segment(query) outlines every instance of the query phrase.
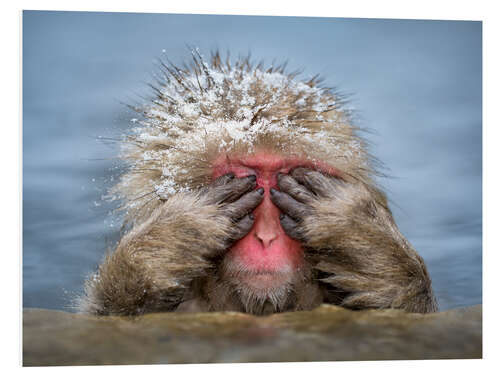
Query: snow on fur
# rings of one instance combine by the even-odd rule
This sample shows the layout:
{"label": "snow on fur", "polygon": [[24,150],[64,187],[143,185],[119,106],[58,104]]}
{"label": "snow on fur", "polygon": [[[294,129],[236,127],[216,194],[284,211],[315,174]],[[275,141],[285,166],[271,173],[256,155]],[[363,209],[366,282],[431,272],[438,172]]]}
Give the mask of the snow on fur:
{"label": "snow on fur", "polygon": [[285,73],[285,65],[265,69],[262,63],[253,66],[249,58],[240,58],[232,65],[228,57],[224,62],[218,52],[212,54],[210,63],[205,62],[198,51],[192,51],[192,62],[180,68],[174,65],[161,62],[156,84],[151,86],[155,92],[155,97],[143,107],[133,107],[141,115],[141,119],[133,119],[131,133],[125,136],[120,156],[130,165],[112,192],[123,199],[128,219],[135,222],[145,219],[160,202],[179,192],[197,189],[210,181],[211,166],[215,158],[221,154],[231,155],[250,154],[256,150],[264,149],[312,160],[322,160],[330,162],[339,170],[359,178],[368,178],[368,157],[363,143],[350,123],[347,111],[342,109],[342,100],[331,90],[319,86],[316,77],[306,81],[296,79],[298,73]]}

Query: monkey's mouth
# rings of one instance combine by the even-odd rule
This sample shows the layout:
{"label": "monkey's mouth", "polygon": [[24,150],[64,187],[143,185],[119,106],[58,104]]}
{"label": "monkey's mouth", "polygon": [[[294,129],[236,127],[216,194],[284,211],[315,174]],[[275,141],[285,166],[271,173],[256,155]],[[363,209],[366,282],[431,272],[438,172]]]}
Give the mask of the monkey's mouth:
{"label": "monkey's mouth", "polygon": [[287,266],[277,270],[255,269],[249,269],[246,265],[242,264],[235,259],[228,258],[226,257],[223,264],[222,271],[226,279],[231,280],[237,280],[237,284],[243,285],[253,290],[265,292],[274,290],[290,284],[294,278],[294,273],[292,268]]}
{"label": "monkey's mouth", "polygon": [[290,283],[292,279],[291,272],[267,271],[265,272],[249,272],[249,273],[240,275],[240,280],[248,286],[253,289],[261,290],[265,290],[265,291],[274,289],[279,288]]}

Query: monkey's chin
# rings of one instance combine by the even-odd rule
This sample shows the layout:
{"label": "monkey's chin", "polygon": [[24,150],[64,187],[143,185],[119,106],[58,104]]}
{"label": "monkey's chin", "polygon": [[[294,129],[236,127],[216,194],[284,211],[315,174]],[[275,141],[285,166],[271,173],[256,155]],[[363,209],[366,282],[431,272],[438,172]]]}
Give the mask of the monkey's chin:
{"label": "monkey's chin", "polygon": [[267,271],[269,272],[259,273],[253,272],[243,273],[239,275],[240,282],[255,291],[259,291],[265,294],[265,293],[273,291],[277,289],[281,289],[292,283],[293,276],[291,271],[278,271]]}
{"label": "monkey's chin", "polygon": [[263,297],[268,293],[273,293],[277,290],[281,290],[290,286],[293,282],[296,273],[290,265],[281,266],[279,269],[269,270],[256,269],[249,266],[236,257],[226,257],[223,264],[223,272],[227,280],[233,280],[235,285],[246,290],[250,290],[254,293]]}
{"label": "monkey's chin", "polygon": [[285,294],[293,285],[303,263],[303,252],[299,244],[283,236],[273,242],[273,245],[265,249],[255,240],[255,236],[248,236],[235,244],[228,252],[224,258],[222,266],[222,271],[225,275],[225,280],[232,280],[233,284],[240,293],[249,294],[261,300],[267,297],[274,299],[278,295]]}
{"label": "monkey's chin", "polygon": [[255,272],[249,271],[243,272],[239,271],[231,276],[232,284],[239,296],[240,300],[244,307],[244,311],[251,313],[260,314],[275,313],[273,312],[283,311],[289,299],[290,293],[293,289],[294,281],[293,271],[275,271]]}

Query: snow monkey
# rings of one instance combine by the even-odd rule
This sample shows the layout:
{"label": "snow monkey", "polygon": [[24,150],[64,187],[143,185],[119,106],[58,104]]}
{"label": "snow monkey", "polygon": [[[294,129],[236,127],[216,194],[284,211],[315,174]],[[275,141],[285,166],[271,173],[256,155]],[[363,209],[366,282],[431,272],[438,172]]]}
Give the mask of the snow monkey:
{"label": "snow monkey", "polygon": [[396,226],[385,195],[375,182],[376,164],[345,106],[345,100],[333,90],[322,86],[317,78],[301,80],[298,72],[286,72],[285,65],[266,67],[261,63],[254,65],[248,57],[232,61],[215,51],[207,62],[194,50],[191,61],[181,67],[160,62],[153,100],[135,109],[140,115],[124,140],[121,156],[129,166],[113,190],[123,201],[130,229],[86,283],[85,294],[80,301],[80,311],[103,315],[131,315],[162,311],[237,311],[261,315],[270,313],[311,309],[323,303],[339,305],[349,309],[392,308],[415,312],[434,312],[437,308],[429,275],[423,261]]}

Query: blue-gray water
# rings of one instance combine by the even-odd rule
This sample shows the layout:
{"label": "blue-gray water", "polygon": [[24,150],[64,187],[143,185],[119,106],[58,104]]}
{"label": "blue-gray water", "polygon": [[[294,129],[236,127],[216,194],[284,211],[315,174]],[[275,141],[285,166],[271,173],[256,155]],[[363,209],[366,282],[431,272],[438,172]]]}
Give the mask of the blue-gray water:
{"label": "blue-gray water", "polygon": [[24,11],[23,17],[23,307],[68,308],[73,297],[81,292],[85,276],[96,268],[106,249],[113,246],[118,237],[119,221],[113,220],[109,213],[113,206],[101,202],[101,196],[119,173],[115,166],[116,145],[95,140],[99,136],[116,138],[127,125],[130,116],[122,102],[137,101],[137,94],[148,94],[145,83],[150,82],[154,59],[168,57],[177,64],[190,56],[185,43],[199,47],[206,55],[212,49],[230,50],[233,55],[251,53],[258,60],[289,60],[290,69],[303,68],[305,77],[319,73],[326,78],[325,83],[352,95],[351,103],[358,111],[360,125],[374,130],[367,138],[373,143],[372,152],[387,165],[390,177],[381,181],[388,191],[398,226],[427,262],[441,310],[482,302],[482,170],[481,23],[457,21],[369,20],[312,18],[220,16]]}

